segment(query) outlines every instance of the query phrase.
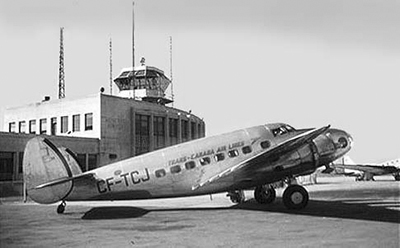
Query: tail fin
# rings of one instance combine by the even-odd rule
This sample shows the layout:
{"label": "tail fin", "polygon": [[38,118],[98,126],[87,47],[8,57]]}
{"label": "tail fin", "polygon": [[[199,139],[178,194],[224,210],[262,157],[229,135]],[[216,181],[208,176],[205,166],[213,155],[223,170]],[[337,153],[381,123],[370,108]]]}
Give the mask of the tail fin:
{"label": "tail fin", "polygon": [[71,178],[74,176],[82,173],[76,160],[72,152],[64,148],[59,149],[51,142],[47,139],[42,137],[36,137],[30,140],[29,140],[25,148],[23,163],[24,179],[28,195],[33,200],[39,203],[49,204],[57,202],[66,198],[72,190],[73,186],[73,180],[65,180],[61,183],[47,187],[37,187],[49,182],[58,180]]}

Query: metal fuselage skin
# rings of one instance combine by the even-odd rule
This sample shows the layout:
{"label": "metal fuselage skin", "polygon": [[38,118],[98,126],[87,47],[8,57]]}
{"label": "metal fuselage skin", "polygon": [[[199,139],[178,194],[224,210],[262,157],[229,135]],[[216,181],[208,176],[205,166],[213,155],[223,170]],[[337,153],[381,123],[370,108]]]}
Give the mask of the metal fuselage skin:
{"label": "metal fuselage skin", "polygon": [[[246,170],[246,173],[233,173],[194,190],[193,186],[221,172],[247,160],[307,130],[294,130],[280,135],[274,134],[272,130],[282,124],[266,124],[211,137],[203,138],[152,152],[104,166],[88,172],[95,174],[95,180],[78,180],[74,181],[72,190],[64,200],[69,201],[94,200],[120,200],[143,199],[189,196],[216,193],[232,190],[245,189],[278,181],[288,177],[313,173],[320,166],[326,165],[342,156],[350,150],[351,144],[351,136],[344,131],[331,128],[300,148],[254,165],[255,170]],[[338,139],[346,139],[346,145],[341,145]]]}

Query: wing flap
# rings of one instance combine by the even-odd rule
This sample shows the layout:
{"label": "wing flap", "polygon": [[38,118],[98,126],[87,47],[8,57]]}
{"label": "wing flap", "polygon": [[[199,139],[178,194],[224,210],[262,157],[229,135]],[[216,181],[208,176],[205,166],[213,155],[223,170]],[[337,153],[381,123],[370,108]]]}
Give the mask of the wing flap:
{"label": "wing flap", "polygon": [[302,146],[308,142],[312,140],[330,128],[330,125],[319,128],[311,130],[298,135],[291,138],[272,148],[254,156],[240,163],[221,172],[191,187],[193,191],[205,185],[209,184],[238,170],[244,167],[248,167],[255,163],[266,160],[274,156],[294,150]]}

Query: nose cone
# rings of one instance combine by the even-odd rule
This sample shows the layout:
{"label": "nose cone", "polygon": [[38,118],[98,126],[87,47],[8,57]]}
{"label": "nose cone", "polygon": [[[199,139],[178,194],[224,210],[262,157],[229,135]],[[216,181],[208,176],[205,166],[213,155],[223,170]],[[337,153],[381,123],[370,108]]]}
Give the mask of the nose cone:
{"label": "nose cone", "polygon": [[353,139],[350,134],[342,130],[338,129],[330,129],[326,132],[326,136],[331,139],[334,144],[335,148],[335,157],[339,158],[340,157],[347,153],[351,148],[353,143]]}

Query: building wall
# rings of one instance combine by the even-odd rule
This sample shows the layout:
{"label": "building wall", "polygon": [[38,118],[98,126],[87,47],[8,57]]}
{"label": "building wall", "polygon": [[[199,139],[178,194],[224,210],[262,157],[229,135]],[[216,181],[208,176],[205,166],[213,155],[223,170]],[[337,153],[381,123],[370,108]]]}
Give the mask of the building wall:
{"label": "building wall", "polygon": [[[4,132],[0,132],[0,181],[19,181],[23,179],[22,168],[22,160],[26,143],[32,138],[37,135],[31,134],[21,134]],[[74,137],[52,136],[44,136],[56,144],[58,146],[66,147],[85,158],[84,164],[82,164],[84,170],[88,168],[89,157],[96,157],[96,168],[99,163],[99,139],[91,138],[78,138]],[[8,162],[12,162],[12,167],[8,167]]]}
{"label": "building wall", "polygon": [[[158,104],[101,94],[97,94],[88,97],[77,99],[60,99],[11,108],[5,110],[4,127],[4,132],[0,132],[0,161],[6,164],[13,163],[11,175],[6,175],[9,167],[0,164],[0,171],[4,172],[3,178],[0,177],[0,181],[8,180],[17,181],[22,179],[22,161],[24,148],[29,139],[40,133],[40,119],[46,119],[47,127],[46,136],[57,144],[68,148],[77,154],[79,162],[83,171],[88,170],[147,152],[205,136],[205,123],[198,117],[188,112]],[[93,130],[85,130],[85,114],[92,114],[92,122]],[[80,120],[79,131],[73,129],[73,116],[79,116]],[[32,119],[36,121],[35,134],[29,134],[29,123]],[[175,137],[171,137],[170,120],[175,120],[176,126]],[[63,116],[68,120],[68,128],[61,130],[61,123]],[[57,123],[54,136],[51,131],[51,121],[54,117]],[[9,132],[9,123],[15,123],[15,129],[13,133]],[[25,130],[19,130],[19,122],[25,122]],[[144,129],[142,120],[147,121]]]}
{"label": "building wall", "polygon": [[[206,136],[205,135],[205,123],[198,117],[190,113],[177,109],[158,104],[107,95],[101,95],[101,136],[100,149],[101,165],[139,155],[141,151],[137,151],[138,133],[139,128],[136,126],[138,117],[144,116],[149,122],[148,130],[149,134],[148,141],[149,151],[151,151],[186,141]],[[175,143],[169,138],[169,119],[176,119],[178,123],[178,137]],[[184,119],[188,124],[187,132],[187,140],[182,139],[182,129],[181,124]],[[159,121],[164,119],[162,127],[159,125],[163,122]],[[193,129],[189,126],[193,123]]]}
{"label": "building wall", "polygon": [[[56,126],[55,135],[66,136],[81,137],[100,138],[101,129],[100,122],[100,93],[83,98],[77,99],[58,99],[49,101],[41,102],[23,106],[5,109],[4,118],[3,132],[10,132],[10,123],[15,123],[15,132],[19,133],[30,133],[29,124],[31,120],[36,120],[36,127],[33,133],[40,134],[40,119],[46,119],[47,128],[46,135],[53,135],[51,131],[52,130],[51,126],[52,118],[56,118]],[[85,114],[89,114],[92,113],[93,119],[93,126],[92,130],[85,130]],[[79,131],[73,131],[73,115],[79,115],[80,122]],[[61,117],[66,116],[68,120],[68,126],[63,134],[61,131]],[[25,122],[25,131],[20,132],[19,125],[21,122]]]}

